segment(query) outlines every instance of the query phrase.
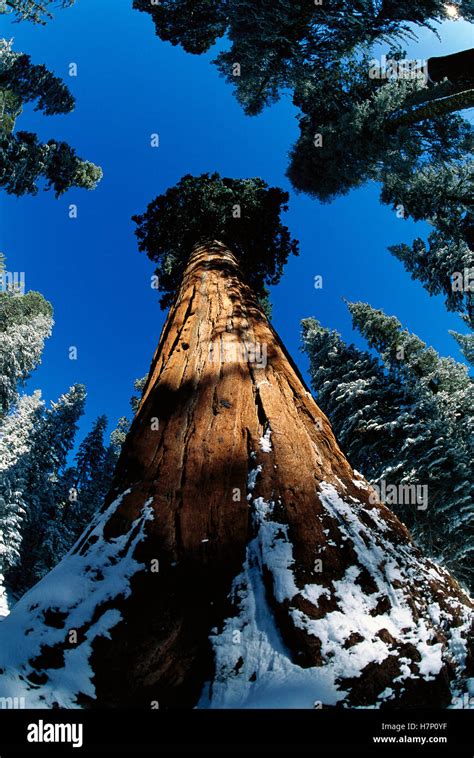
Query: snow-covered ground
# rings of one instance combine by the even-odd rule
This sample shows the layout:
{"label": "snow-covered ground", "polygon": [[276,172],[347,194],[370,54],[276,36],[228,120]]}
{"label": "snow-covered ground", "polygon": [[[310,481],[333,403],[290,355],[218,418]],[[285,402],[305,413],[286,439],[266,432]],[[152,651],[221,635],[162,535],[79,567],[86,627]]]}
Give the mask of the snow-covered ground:
{"label": "snow-covered ground", "polygon": [[[136,545],[143,539],[146,522],[152,518],[152,510],[147,502],[141,515],[126,534],[106,541],[103,534],[105,524],[124,498],[125,492],[98,516],[89,536],[89,549],[83,554],[71,552],[47,575],[18,601],[14,612],[0,623],[0,667],[3,671],[0,681],[1,697],[25,698],[26,708],[46,708],[56,706],[67,708],[78,708],[77,696],[82,694],[94,698],[95,692],[92,681],[93,675],[89,660],[94,639],[101,636],[108,637],[112,628],[122,619],[119,611],[112,608],[100,612],[101,606],[109,600],[129,595],[131,577],[144,567],[132,558]],[[64,666],[47,669],[47,682],[40,687],[28,680],[36,671],[31,662],[49,647],[62,644],[67,636],[87,625],[96,613],[98,619],[88,627],[83,640],[64,652]],[[55,625],[48,625],[44,615],[54,613],[56,617]],[[67,617],[67,627],[60,619]]]}

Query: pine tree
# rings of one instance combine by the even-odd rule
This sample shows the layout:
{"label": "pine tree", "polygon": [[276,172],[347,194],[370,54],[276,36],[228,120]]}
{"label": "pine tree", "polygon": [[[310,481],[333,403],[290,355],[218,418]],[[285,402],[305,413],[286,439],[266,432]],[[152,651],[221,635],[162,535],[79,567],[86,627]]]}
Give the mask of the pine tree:
{"label": "pine tree", "polygon": [[56,564],[58,555],[62,556],[65,551],[65,546],[71,538],[63,529],[64,504],[60,503],[61,475],[66,466],[67,458],[73,446],[77,428],[77,422],[83,412],[85,399],[85,389],[82,384],[76,384],[46,411],[44,420],[34,437],[28,461],[28,469],[25,478],[24,500],[26,512],[22,537],[21,556],[19,563],[8,572],[7,579],[16,594],[22,594]]}
{"label": "pine tree", "polygon": [[49,9],[53,6],[64,8],[70,7],[74,4],[75,0],[4,0],[3,8],[0,8],[0,13],[13,13],[18,21],[27,20],[34,23],[40,24],[44,24],[53,17]]}
{"label": "pine tree", "polygon": [[[303,80],[295,89],[294,101],[301,111],[299,119],[300,135],[291,153],[288,175],[295,188],[326,202],[370,180],[383,181],[387,175],[401,175],[403,180],[413,175],[428,162],[462,161],[472,146],[472,127],[456,113],[472,105],[474,101],[474,76],[466,84],[461,74],[453,81],[432,82],[429,78],[430,60],[427,61],[428,79],[425,72],[415,67],[406,71],[395,67],[407,66],[406,54],[401,48],[389,50],[388,59],[397,73],[387,76],[369,50],[338,60],[327,73],[316,72]],[[467,57],[472,67],[473,53]]]}
{"label": "pine tree", "polygon": [[45,181],[45,189],[53,188],[57,198],[73,186],[93,190],[102,177],[102,170],[94,164],[78,157],[74,149],[65,142],[52,139],[42,144],[35,133],[24,131],[14,132],[16,120],[21,113],[23,103],[36,101],[35,110],[41,110],[47,115],[71,112],[74,107],[74,99],[66,85],[43,65],[34,65],[28,55],[14,52],[11,41],[0,40],[0,91],[2,114],[0,129],[0,186],[5,188],[8,194],[22,195],[38,193],[37,181],[42,177]]}
{"label": "pine tree", "polygon": [[31,462],[31,452],[33,441],[42,424],[43,403],[39,392],[35,392],[32,396],[23,395],[19,400],[13,412],[4,419],[0,426],[0,616],[6,615],[7,609],[1,597],[5,598],[4,577],[8,570],[17,564],[20,558],[23,520],[28,509],[28,494],[26,488]]}
{"label": "pine tree", "polygon": [[310,372],[319,403],[330,419],[339,440],[353,465],[381,490],[389,491],[390,486],[427,486],[427,506],[400,502],[388,503],[411,529],[416,539],[430,555],[450,568],[459,579],[473,587],[472,549],[469,545],[474,523],[473,492],[470,480],[473,422],[472,410],[473,388],[464,366],[438,356],[415,336],[401,330],[400,322],[365,304],[359,303],[349,305],[356,326],[385,359],[385,368],[369,354],[343,342],[339,333],[322,328],[313,318],[303,321],[304,348],[310,359]]}
{"label": "pine tree", "polygon": [[[409,430],[407,409],[412,401],[402,383],[393,376],[386,374],[376,358],[352,345],[345,344],[338,333],[322,327],[317,320],[309,318],[302,321],[303,348],[310,360],[310,374],[320,407],[328,415],[338,440],[351,463],[373,483],[377,483],[388,462],[393,462]],[[414,423],[410,418],[410,429]]]}
{"label": "pine tree", "polygon": [[[109,449],[104,446],[104,435],[107,425],[107,417],[103,415],[97,418],[90,431],[81,443],[75,458],[75,466],[66,471],[65,481],[60,483],[60,489],[67,491],[67,497],[64,502],[63,507],[62,519],[69,537],[65,544],[65,551],[70,548],[98,510],[110,486],[113,469],[111,472]],[[64,556],[58,553],[57,562]]]}
{"label": "pine tree", "polygon": [[402,329],[398,320],[361,303],[349,304],[355,326],[382,357],[385,369],[367,353],[344,344],[338,334],[324,329],[312,319],[303,322],[305,350],[310,357],[313,384],[322,408],[328,413],[336,433],[353,464],[376,485],[426,486],[428,490],[427,509],[419,508],[414,504],[396,503],[396,510],[428,553],[449,567],[459,578],[472,586],[472,553],[468,537],[474,526],[473,491],[470,481],[473,423],[472,405],[474,389],[465,367],[451,359],[441,358],[417,337]]}
{"label": "pine tree", "polygon": [[38,191],[37,181],[41,178],[45,179],[45,189],[54,189],[56,199],[73,186],[89,190],[94,189],[102,177],[102,170],[96,165],[77,156],[75,150],[66,143],[50,140],[46,143],[40,143],[36,135],[29,132],[20,131],[13,135],[4,136],[0,141],[0,186],[5,188],[7,193],[19,196],[26,194],[36,195]]}
{"label": "pine tree", "polygon": [[390,173],[385,176],[381,199],[395,208],[402,208],[404,217],[416,220],[426,220],[436,229],[428,236],[428,245],[420,237],[410,246],[403,244],[389,247],[390,251],[402,262],[413,277],[420,280],[431,294],[443,294],[449,310],[463,311],[474,329],[474,304],[470,280],[474,275],[474,219],[471,200],[474,164],[473,160],[464,162],[437,163],[423,166],[408,178],[401,173]]}
{"label": "pine tree", "polygon": [[0,419],[5,415],[12,404],[17,399],[18,388],[29,376],[31,372],[40,362],[45,340],[50,336],[53,323],[51,306],[40,293],[31,291],[23,295],[16,292],[8,291],[0,293]]}
{"label": "pine tree", "polygon": [[124,443],[130,427],[130,422],[127,417],[124,416],[119,418],[116,428],[111,432],[110,439],[110,444],[109,448],[116,461],[119,457],[120,451]]}
{"label": "pine tree", "polygon": [[13,97],[18,99],[22,104],[36,101],[35,110],[40,110],[46,115],[51,115],[68,113],[74,110],[75,100],[68,88],[61,79],[50,72],[44,64],[38,65],[33,64],[29,55],[22,53],[16,53],[4,46],[2,55],[0,59],[0,89],[2,93],[9,92]]}
{"label": "pine tree", "polygon": [[450,330],[450,334],[454,337],[467,361],[474,366],[474,334],[461,334],[454,331]]}
{"label": "pine tree", "polygon": [[[402,244],[390,247],[390,251],[403,263],[412,276],[422,282],[430,294],[444,294],[448,309],[464,312],[474,325],[474,307],[471,293],[465,282],[468,272],[474,270],[474,227],[471,193],[473,163],[468,158],[473,146],[473,127],[454,112],[474,102],[474,82],[466,63],[474,58],[472,50],[469,55],[463,53],[435,60],[434,81],[415,69],[407,77],[400,73],[370,78],[369,72],[380,64],[369,59],[369,53],[339,61],[327,75],[305,80],[295,93],[295,102],[303,111],[300,121],[301,135],[292,152],[288,175],[296,189],[305,191],[322,201],[328,201],[370,180],[382,183],[381,200],[395,208],[402,217],[428,221],[433,227],[426,244],[420,237],[411,245]],[[391,67],[406,64],[404,51],[395,50],[390,53]],[[448,72],[454,81],[437,80]],[[433,68],[428,60],[428,75]],[[334,92],[334,97],[328,97],[328,91]]]}
{"label": "pine tree", "polygon": [[130,404],[132,409],[135,414],[139,407],[145,386],[148,378],[148,374],[147,374],[141,378],[134,381],[134,387],[138,394],[132,396],[130,400]]}

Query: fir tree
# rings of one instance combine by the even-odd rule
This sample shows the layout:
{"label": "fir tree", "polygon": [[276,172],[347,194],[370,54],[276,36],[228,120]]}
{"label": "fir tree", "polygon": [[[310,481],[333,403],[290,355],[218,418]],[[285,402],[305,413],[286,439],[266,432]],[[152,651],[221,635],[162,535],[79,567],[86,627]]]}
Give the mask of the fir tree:
{"label": "fir tree", "polygon": [[[153,5],[147,0],[134,0],[133,8],[151,14],[158,37],[175,45],[180,44],[187,52],[198,54],[205,52],[221,37],[226,35],[231,44],[230,49],[223,50],[214,61],[221,73],[234,88],[237,99],[248,114],[257,114],[266,106],[276,101],[284,89],[297,87],[312,71],[321,74],[352,49],[361,45],[389,39],[415,37],[413,25],[434,28],[433,23],[447,19],[446,4],[441,0],[424,0],[380,3],[376,0],[335,0],[317,5],[306,0],[225,0],[210,3],[206,0],[164,0]],[[472,4],[467,1],[458,4],[459,12],[467,19],[474,18]]]}
{"label": "fir tree", "polygon": [[461,334],[457,332],[450,330],[450,333],[454,338],[458,344],[464,356],[469,363],[474,366],[474,334]]}
{"label": "fir tree", "polygon": [[318,401],[330,418],[336,433],[351,462],[376,485],[428,486],[428,503],[425,511],[412,503],[399,503],[392,506],[412,530],[417,540],[433,556],[444,563],[461,579],[472,585],[472,553],[468,537],[474,525],[473,494],[470,478],[473,423],[472,409],[473,387],[465,367],[450,359],[440,358],[432,348],[427,348],[419,338],[402,329],[399,321],[361,303],[349,305],[355,325],[384,360],[382,365],[368,353],[344,343],[338,334],[323,328],[313,318],[303,321],[304,350],[309,354],[313,385],[318,394]]}
{"label": "fir tree", "polygon": [[23,532],[20,562],[8,572],[7,579],[15,592],[21,594],[55,565],[59,556],[63,556],[70,537],[63,528],[64,505],[60,502],[61,474],[65,469],[68,456],[73,446],[77,428],[77,422],[83,412],[85,399],[85,388],[79,384],[74,386],[46,411],[44,420],[35,434],[30,453],[25,483],[24,497],[26,514]]}
{"label": "fir tree", "polygon": [[42,178],[45,182],[45,189],[53,189],[57,198],[73,186],[89,190],[94,189],[102,177],[102,171],[98,166],[77,156],[75,150],[66,143],[50,140],[46,143],[40,143],[36,135],[29,132],[20,131],[13,135],[7,135],[0,139],[0,186],[5,188],[7,193],[19,196],[26,194],[36,195],[38,191],[38,180]]}
{"label": "fir tree", "polygon": [[[55,541],[55,549],[49,553],[54,554],[54,563],[59,562],[66,553],[74,544],[99,511],[105,497],[110,489],[119,454],[130,425],[129,421],[124,416],[119,420],[116,428],[111,432],[109,445],[105,446],[104,437],[107,424],[107,416],[100,416],[94,423],[91,430],[81,443],[74,460],[74,465],[65,469],[59,478],[56,489],[57,511],[60,522],[54,524],[52,530]],[[56,536],[60,532],[60,541]]]}
{"label": "fir tree", "polygon": [[17,397],[18,388],[29,376],[31,372],[40,362],[45,340],[51,335],[52,325],[52,307],[43,297],[40,293],[31,291],[23,295],[15,292],[8,291],[0,293],[0,418],[6,414],[9,408],[15,401]]}
{"label": "fir tree", "polygon": [[124,416],[119,418],[116,428],[111,432],[110,439],[110,447],[116,459],[118,458],[120,451],[130,427],[130,422],[127,417]]}
{"label": "fir tree", "polygon": [[73,186],[93,190],[102,177],[102,170],[94,164],[78,157],[74,149],[65,142],[52,139],[42,144],[35,133],[24,131],[14,132],[15,122],[21,112],[23,103],[36,101],[35,110],[41,110],[47,115],[71,112],[74,107],[74,99],[66,85],[43,65],[32,64],[29,56],[12,50],[11,41],[0,40],[0,91],[2,114],[0,129],[0,184],[8,193],[20,196],[26,194],[37,194],[38,188],[37,183],[40,178],[45,179],[45,189],[53,188],[57,198]]}
{"label": "fir tree", "polygon": [[393,173],[385,175],[382,193],[382,201],[395,207],[402,208],[404,217],[427,221],[436,229],[429,234],[427,244],[418,237],[411,246],[402,244],[388,248],[402,262],[413,277],[420,280],[431,294],[444,294],[448,310],[463,311],[474,328],[474,305],[470,280],[474,275],[474,222],[472,198],[473,160],[463,163],[455,162],[430,164],[422,167],[409,177]]}
{"label": "fir tree", "polygon": [[[465,90],[464,80],[432,82],[416,69],[409,75],[384,76],[377,74],[378,63],[371,59],[370,49],[361,54],[341,59],[323,74],[319,72],[304,79],[295,90],[294,102],[300,109],[300,136],[291,153],[288,175],[296,189],[304,191],[322,201],[328,201],[370,180],[383,181],[387,175],[394,174],[406,179],[428,162],[439,161],[463,160],[472,146],[472,127],[456,113],[474,103],[474,84],[470,81]],[[389,52],[389,59],[400,65],[407,57],[402,49],[394,49]],[[464,98],[458,97],[460,87]]]}
{"label": "fir tree", "polygon": [[62,80],[51,73],[44,64],[38,65],[33,64],[29,55],[22,53],[14,53],[9,47],[0,58],[0,91],[8,92],[22,103],[32,102],[36,101],[35,110],[40,110],[46,115],[51,115],[68,113],[74,110],[75,102],[74,98]]}
{"label": "fir tree", "polygon": [[130,404],[132,409],[135,414],[139,407],[143,394],[144,389],[148,378],[148,373],[142,377],[134,381],[134,388],[137,392],[137,394],[132,396],[130,400]]}
{"label": "fir tree", "polygon": [[[335,65],[327,76],[308,79],[296,90],[295,101],[303,111],[300,121],[301,135],[293,150],[288,174],[294,186],[323,201],[328,201],[370,180],[382,182],[381,200],[395,208],[405,218],[428,222],[434,227],[425,243],[420,237],[410,246],[405,244],[390,247],[390,251],[403,263],[412,276],[422,282],[430,294],[444,294],[448,309],[464,312],[474,325],[474,309],[471,292],[464,284],[466,274],[473,266],[474,225],[471,200],[472,163],[467,157],[472,150],[473,134],[471,125],[454,112],[474,101],[474,83],[463,78],[464,63],[452,73],[453,80],[433,81],[422,76],[390,76],[369,78],[371,62],[367,53],[361,57],[354,56]],[[404,57],[403,50],[391,52],[392,65],[399,65]],[[444,70],[450,71],[448,60],[444,59]],[[328,90],[335,94],[328,99]],[[457,97],[461,93],[466,101]]]}
{"label": "fir tree", "polygon": [[64,8],[72,6],[76,0],[4,0],[2,9],[0,7],[0,13],[13,13],[18,21],[26,20],[38,24],[44,24],[53,17],[50,11],[51,7]]}
{"label": "fir tree", "polygon": [[[110,464],[108,450],[104,444],[104,435],[107,425],[107,416],[101,415],[94,423],[91,430],[81,443],[75,458],[75,465],[66,472],[65,481],[60,484],[61,489],[67,489],[67,496],[62,509],[62,517],[69,536],[64,548],[69,549],[98,510],[110,486],[111,479]],[[59,553],[57,560],[61,558]]]}
{"label": "fir tree", "polygon": [[[20,398],[13,412],[5,418],[0,426],[0,596],[4,597],[4,577],[7,571],[17,564],[20,558],[23,520],[28,508],[27,482],[29,477],[29,469],[32,463],[31,456],[32,444],[41,427],[42,422],[43,404],[39,391],[30,396],[25,395]],[[0,616],[5,614],[5,606],[1,609],[2,603],[0,598]]]}

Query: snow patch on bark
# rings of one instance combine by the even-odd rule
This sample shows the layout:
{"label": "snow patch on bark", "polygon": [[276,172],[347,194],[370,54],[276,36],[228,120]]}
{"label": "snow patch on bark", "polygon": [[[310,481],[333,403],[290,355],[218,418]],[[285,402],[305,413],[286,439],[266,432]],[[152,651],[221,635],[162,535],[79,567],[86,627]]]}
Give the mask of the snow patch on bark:
{"label": "snow patch on bark", "polygon": [[268,426],[264,434],[259,441],[259,446],[262,451],[266,453],[270,453],[272,449],[271,438],[271,430],[269,426]]}
{"label": "snow patch on bark", "polygon": [[[451,615],[436,602],[424,603],[423,593],[411,596],[412,589],[426,585],[426,598],[434,596],[426,581],[431,578],[444,582],[443,571],[419,555],[413,544],[393,541],[387,535],[391,528],[377,508],[370,509],[351,498],[351,504],[343,500],[332,484],[322,483],[320,499],[331,518],[337,522],[342,540],[350,540],[357,555],[358,565],[349,566],[340,580],[333,580],[329,588],[315,582],[298,589],[295,579],[295,563],[287,525],[275,520],[276,503],[249,496],[256,536],[248,546],[242,571],[234,581],[230,599],[238,612],[210,637],[215,656],[215,677],[203,689],[197,708],[313,708],[316,701],[325,705],[347,704],[351,679],[357,680],[369,664],[380,664],[396,655],[400,672],[393,680],[393,687],[385,687],[369,707],[375,708],[387,701],[395,700],[407,681],[414,679],[434,680],[448,658],[461,675],[467,656],[466,637],[471,615],[454,596],[451,602],[453,609],[461,610],[462,624],[453,628]],[[322,666],[300,667],[283,641],[269,603],[264,577],[271,575],[272,593],[277,602],[293,604],[298,595],[317,607],[321,597],[336,599],[336,609],[328,612],[321,618],[311,618],[296,606],[289,610],[294,625],[320,641]],[[374,593],[363,589],[362,571],[368,571],[377,588]],[[416,662],[396,651],[402,646],[416,650],[419,658]],[[361,510],[374,524],[368,528],[358,515]],[[255,469],[248,478],[253,491],[258,473]],[[437,640],[439,630],[446,637],[447,645]],[[381,600],[387,605],[383,613],[377,609]],[[452,695],[460,694],[455,684]]]}
{"label": "snow patch on bark", "polygon": [[334,684],[333,672],[319,667],[303,668],[294,663],[282,640],[272,612],[268,604],[262,573],[263,569],[260,539],[256,537],[247,547],[247,555],[242,572],[234,581],[232,599],[239,609],[238,615],[227,619],[221,632],[211,636],[215,657],[215,679],[204,686],[197,708],[313,708],[316,700],[334,704],[346,694],[338,691]]}
{"label": "snow patch on bark", "polygon": [[[98,637],[110,637],[110,632],[121,620],[121,612],[111,607],[100,613],[101,606],[109,601],[115,602],[118,597],[127,597],[130,593],[130,579],[144,567],[132,557],[136,546],[143,540],[146,522],[153,518],[153,511],[148,500],[140,515],[125,534],[108,540],[104,538],[104,526],[130,490],[127,490],[96,518],[95,524],[88,534],[88,546],[84,554],[72,551],[47,575],[21,598],[10,615],[0,625],[0,697],[25,697],[26,708],[47,708],[58,706],[65,708],[79,708],[77,696],[84,695],[94,698],[93,672],[89,661],[94,640]],[[42,655],[47,659],[47,653],[57,645],[61,646],[73,630],[83,630],[78,634],[79,642],[64,651],[64,664],[59,668],[48,668],[46,663],[35,663],[35,659]],[[38,674],[47,681],[40,686],[34,683]],[[96,621],[90,626],[91,619],[98,614]]]}

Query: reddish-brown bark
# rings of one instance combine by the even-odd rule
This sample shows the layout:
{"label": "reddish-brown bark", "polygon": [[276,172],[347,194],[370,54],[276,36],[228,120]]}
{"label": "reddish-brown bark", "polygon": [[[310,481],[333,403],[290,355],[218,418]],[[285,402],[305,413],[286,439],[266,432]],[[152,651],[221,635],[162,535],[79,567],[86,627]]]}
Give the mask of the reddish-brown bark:
{"label": "reddish-brown bark", "polygon": [[[395,704],[446,705],[449,701],[449,678],[461,675],[448,647],[450,629],[458,627],[465,638],[470,601],[450,576],[434,568],[413,545],[408,531],[389,509],[378,503],[360,475],[355,474],[339,448],[328,421],[311,396],[292,361],[240,273],[235,256],[219,242],[195,247],[156,350],[141,403],[119,461],[114,484],[104,509],[119,495],[127,493],[105,524],[104,535],[108,542],[132,532],[147,502],[154,513],[133,556],[146,567],[132,577],[128,597],[119,591],[99,607],[79,632],[79,643],[89,637],[95,697],[78,696],[80,704],[105,706],[146,706],[157,700],[161,707],[196,706],[205,682],[215,678],[211,630],[222,629],[223,621],[239,612],[229,600],[229,592],[246,559],[249,544],[270,521],[276,538],[260,551],[261,571],[276,625],[294,662],[302,668],[332,666],[335,658],[311,624],[349,616],[341,588],[351,575],[355,593],[366,600],[366,624],[352,629],[341,642],[341,651],[386,646],[359,672],[340,677],[345,706],[375,704],[382,691],[393,687]],[[420,676],[419,623],[427,627],[426,645],[439,645],[443,664],[433,677]],[[291,573],[298,591],[284,598],[278,587],[287,566],[279,570],[272,555],[277,542],[292,549]],[[108,636],[90,635],[91,626],[107,608],[119,608],[122,618]],[[69,644],[46,647],[34,667],[43,671],[60,664]],[[405,629],[395,630],[388,616],[401,607],[413,621],[413,634]],[[96,538],[88,531],[74,551],[88,557]],[[233,675],[249,678],[243,650]],[[256,520],[258,502],[273,503],[266,516]],[[303,589],[311,584],[324,590],[316,601]],[[441,610],[439,624],[429,616],[435,602]],[[400,674],[400,657],[408,668],[399,684],[392,683]],[[159,572],[149,570],[153,560],[159,561]],[[340,498],[325,498],[327,487]]]}

